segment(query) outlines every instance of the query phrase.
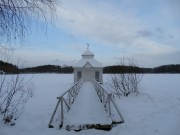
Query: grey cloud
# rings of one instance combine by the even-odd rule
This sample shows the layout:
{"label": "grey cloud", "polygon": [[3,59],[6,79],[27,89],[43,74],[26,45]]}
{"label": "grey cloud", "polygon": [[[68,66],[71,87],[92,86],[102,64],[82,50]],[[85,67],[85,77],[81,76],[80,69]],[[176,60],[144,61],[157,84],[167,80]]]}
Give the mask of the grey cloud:
{"label": "grey cloud", "polygon": [[168,36],[171,40],[172,39],[175,37],[171,34],[168,34]]}
{"label": "grey cloud", "polygon": [[160,27],[156,27],[155,30],[159,33],[164,33],[164,29]]}
{"label": "grey cloud", "polygon": [[[122,47],[127,48],[128,52],[132,54],[133,53],[143,53],[145,52],[151,54],[158,54],[163,53],[172,52],[176,49],[175,45],[171,44],[169,39],[174,37],[171,33],[172,33],[176,36],[173,32],[173,30],[168,30],[168,24],[166,28],[166,23],[164,19],[160,20],[158,14],[153,14],[155,21],[152,23],[148,22],[144,22],[141,18],[137,18],[135,14],[132,14],[132,12],[128,13],[121,9],[121,8],[117,10],[109,7],[110,6],[101,6],[101,10],[97,8],[90,4],[82,2],[78,3],[72,1],[65,9],[58,13],[61,20],[61,27],[65,27],[69,31],[75,35],[81,36],[86,39],[92,40],[97,43],[100,43],[106,45],[113,46],[116,48]],[[102,12],[107,10],[109,8],[109,12]],[[168,34],[172,35],[172,36],[168,36]],[[148,14],[146,17],[149,18]],[[153,59],[151,63],[153,63]]]}
{"label": "grey cloud", "polygon": [[155,30],[156,30],[156,34],[160,36],[161,37],[163,37],[173,39],[174,38],[173,34],[167,33],[164,29],[160,27],[156,27]]}
{"label": "grey cloud", "polygon": [[153,34],[153,32],[149,30],[141,30],[137,31],[138,36],[149,37],[151,37]]}
{"label": "grey cloud", "polygon": [[141,37],[151,37],[166,38],[173,39],[174,38],[173,34],[171,34],[167,33],[164,29],[160,27],[157,27],[153,30],[141,30],[137,31],[137,35]]}

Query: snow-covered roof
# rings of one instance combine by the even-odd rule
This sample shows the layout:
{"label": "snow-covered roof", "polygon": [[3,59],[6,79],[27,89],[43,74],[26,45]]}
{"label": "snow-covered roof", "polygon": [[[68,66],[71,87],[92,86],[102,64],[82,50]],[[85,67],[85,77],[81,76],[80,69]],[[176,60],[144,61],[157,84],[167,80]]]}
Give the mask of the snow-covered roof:
{"label": "snow-covered roof", "polygon": [[94,57],[94,55],[88,48],[86,51],[82,53],[82,57],[86,56],[93,57]]}
{"label": "snow-covered roof", "polygon": [[84,67],[88,61],[90,63],[92,67],[103,67],[103,65],[93,58],[82,58],[79,62],[74,65],[74,67]]}
{"label": "snow-covered roof", "polygon": [[92,67],[103,67],[103,65],[96,60],[94,59],[94,55],[89,49],[88,47],[87,50],[84,52],[83,52],[81,56],[82,56],[82,58],[79,62],[74,65],[74,67],[84,67],[87,62],[89,62],[89,65],[90,63]]}

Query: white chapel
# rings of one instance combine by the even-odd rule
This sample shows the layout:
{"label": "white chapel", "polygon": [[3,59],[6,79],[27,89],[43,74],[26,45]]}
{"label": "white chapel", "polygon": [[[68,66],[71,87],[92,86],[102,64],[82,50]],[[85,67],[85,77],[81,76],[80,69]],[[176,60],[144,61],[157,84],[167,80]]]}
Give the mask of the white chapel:
{"label": "white chapel", "polygon": [[94,79],[99,82],[102,83],[103,83],[103,65],[100,63],[95,59],[94,60],[94,55],[89,49],[89,45],[86,50],[86,51],[83,52],[81,56],[82,56],[82,59],[74,65],[74,82],[76,82],[80,79],[82,78],[85,81],[92,81]]}

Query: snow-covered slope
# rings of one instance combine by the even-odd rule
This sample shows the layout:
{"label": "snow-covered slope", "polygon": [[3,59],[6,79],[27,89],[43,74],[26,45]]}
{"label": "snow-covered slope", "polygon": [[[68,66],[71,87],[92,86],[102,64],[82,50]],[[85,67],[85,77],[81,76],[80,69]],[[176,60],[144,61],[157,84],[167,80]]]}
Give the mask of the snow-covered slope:
{"label": "snow-covered slope", "polygon": [[[61,130],[55,128],[49,129],[48,124],[54,108],[57,101],[56,97],[69,88],[73,83],[73,74],[37,74],[33,76],[33,81],[36,88],[35,92],[35,96],[29,100],[21,117],[16,121],[16,125],[11,127],[12,126],[4,125],[0,120],[0,135],[57,135],[61,134],[65,135],[68,134],[95,135],[99,134],[122,135],[153,135],[151,134],[160,135],[179,135],[180,133],[179,126],[180,128],[180,74],[174,74],[165,75],[157,74],[159,75],[152,74],[148,75],[144,75],[143,79],[141,83],[140,94],[136,95],[130,95],[126,98],[127,97],[121,97],[121,99],[116,101],[126,122],[115,127],[110,131],[103,131],[92,129],[81,131],[80,132]],[[107,81],[108,75],[104,75],[104,80]],[[32,76],[31,74],[26,76]]]}

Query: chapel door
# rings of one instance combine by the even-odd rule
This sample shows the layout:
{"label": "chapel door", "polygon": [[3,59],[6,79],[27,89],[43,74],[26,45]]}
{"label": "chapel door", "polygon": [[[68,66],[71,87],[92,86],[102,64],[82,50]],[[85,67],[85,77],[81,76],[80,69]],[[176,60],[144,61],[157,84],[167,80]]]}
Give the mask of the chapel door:
{"label": "chapel door", "polygon": [[88,69],[84,69],[84,73],[83,77],[84,81],[92,81],[93,77],[93,72],[92,68],[86,68]]}
{"label": "chapel door", "polygon": [[93,69],[90,63],[88,62],[87,62],[84,67],[83,70],[83,77],[84,81],[92,81],[94,78],[94,74],[92,73],[94,73],[93,70]]}

